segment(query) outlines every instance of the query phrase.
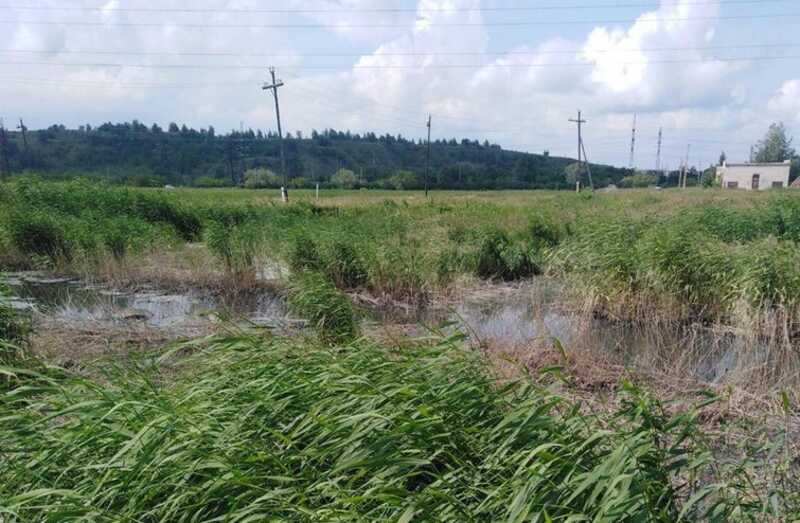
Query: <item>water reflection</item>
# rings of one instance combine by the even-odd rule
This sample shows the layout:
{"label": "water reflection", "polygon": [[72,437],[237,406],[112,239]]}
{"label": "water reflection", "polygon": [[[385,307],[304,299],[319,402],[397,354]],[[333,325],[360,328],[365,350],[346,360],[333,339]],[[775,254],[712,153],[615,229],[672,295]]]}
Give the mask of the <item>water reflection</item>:
{"label": "water reflection", "polygon": [[[486,292],[474,292],[450,306],[441,305],[423,310],[393,310],[367,311],[378,324],[438,325],[451,323],[479,341],[495,345],[533,350],[535,344],[557,337],[568,350],[580,349],[593,351],[621,365],[638,365],[650,369],[672,370],[684,367],[690,374],[707,381],[719,381],[742,364],[757,365],[759,356],[765,354],[770,348],[753,347],[753,341],[697,325],[638,327],[627,323],[606,321],[569,310],[564,303],[566,294],[562,285],[552,280],[541,278],[529,284]],[[220,296],[197,290],[185,293],[164,293],[154,290],[143,292],[118,292],[74,280],[49,278],[37,273],[19,273],[6,276],[5,280],[14,295],[9,302],[15,308],[36,311],[71,322],[90,321],[142,321],[153,327],[171,327],[200,320],[210,311],[224,311],[235,317],[245,317],[259,324],[284,325],[290,322],[285,304],[281,298],[270,292],[251,293],[234,296]]]}
{"label": "water reflection", "polygon": [[153,290],[141,292],[120,292],[86,284],[76,280],[45,278],[35,273],[17,273],[9,276],[4,280],[14,296],[8,302],[13,308],[36,311],[60,319],[72,321],[142,321],[153,327],[169,327],[201,319],[208,312],[226,312],[234,316],[245,317],[257,323],[266,323],[286,319],[286,310],[282,299],[273,293],[254,293],[226,296],[197,290],[184,293],[164,293]]}

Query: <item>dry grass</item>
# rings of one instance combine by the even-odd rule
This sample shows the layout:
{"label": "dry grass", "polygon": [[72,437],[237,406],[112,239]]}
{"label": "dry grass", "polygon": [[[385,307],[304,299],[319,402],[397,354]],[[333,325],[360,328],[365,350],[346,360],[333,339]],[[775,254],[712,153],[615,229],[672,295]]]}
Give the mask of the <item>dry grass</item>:
{"label": "dry grass", "polygon": [[105,259],[99,268],[94,268],[80,275],[85,281],[96,281],[104,283],[115,288],[133,290],[145,288],[156,288],[166,291],[181,291],[202,289],[217,292],[252,292],[260,290],[276,290],[283,287],[282,281],[284,269],[269,260],[262,260],[252,270],[233,273],[225,270],[221,265],[208,251],[205,245],[200,243],[190,243],[172,248],[155,250],[120,261],[111,258]]}
{"label": "dry grass", "polygon": [[45,317],[37,317],[36,328],[30,339],[30,351],[34,357],[50,364],[79,372],[89,370],[95,364],[105,362],[122,362],[133,356],[141,355],[174,342],[192,339],[208,335],[216,331],[220,326],[211,321],[199,321],[170,328],[157,328],[140,321],[112,322],[96,321],[68,322]]}

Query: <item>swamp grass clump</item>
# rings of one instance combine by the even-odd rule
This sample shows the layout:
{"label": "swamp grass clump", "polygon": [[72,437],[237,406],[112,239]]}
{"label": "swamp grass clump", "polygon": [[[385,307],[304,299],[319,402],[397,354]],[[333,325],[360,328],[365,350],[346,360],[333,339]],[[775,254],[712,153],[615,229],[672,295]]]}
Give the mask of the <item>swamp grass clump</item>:
{"label": "swamp grass clump", "polygon": [[[800,266],[797,262],[797,245],[792,238],[793,230],[784,226],[793,220],[795,204],[780,197],[746,208],[711,206],[689,210],[679,215],[628,217],[622,215],[596,219],[591,223],[584,223],[549,254],[548,265],[550,270],[571,280],[605,309],[613,310],[616,317],[647,322],[696,320],[725,323],[740,315],[742,303],[748,304],[755,311],[766,312],[770,309],[794,309],[800,302],[797,283],[800,279]],[[648,302],[649,312],[642,314],[642,306]]]}
{"label": "swamp grass clump", "polygon": [[[21,365],[26,354],[25,348],[31,329],[30,318],[23,313],[14,309],[8,302],[10,294],[4,284],[0,283],[0,395],[8,384],[14,382],[14,373],[11,369],[3,373],[3,368],[14,369]],[[2,506],[0,501],[0,515]]]}
{"label": "swamp grass clump", "polygon": [[353,307],[348,297],[338,290],[332,282],[325,276],[318,273],[306,272],[293,275],[288,291],[288,304],[292,311],[309,320],[315,329],[320,340],[328,344],[345,343],[351,341],[358,335],[358,325]]}
{"label": "swamp grass clump", "polygon": [[163,385],[153,365],[118,370],[101,384],[80,378],[48,379],[0,396],[3,472],[0,476],[0,513],[9,521],[350,521],[564,521],[639,522],[792,520],[799,513],[786,483],[776,482],[767,494],[754,490],[738,475],[726,477],[701,444],[695,410],[668,416],[660,403],[626,384],[619,411],[602,416],[590,415],[525,380],[499,385],[473,353],[459,348],[457,339],[396,350],[361,341],[345,349],[243,335],[210,341],[184,365],[186,373]]}
{"label": "swamp grass clump", "polygon": [[510,281],[529,277],[540,273],[540,268],[535,259],[534,246],[517,242],[513,242],[505,232],[495,229],[486,231],[482,236],[477,249],[475,268],[476,276],[487,279],[497,278]]}
{"label": "swamp grass clump", "polygon": [[69,261],[73,253],[73,246],[67,239],[67,235],[61,222],[43,209],[14,209],[10,211],[6,225],[12,245],[22,254],[28,256],[39,256],[48,258],[54,265],[62,261]]}
{"label": "swamp grass clump", "polygon": [[205,242],[210,252],[216,256],[223,264],[228,275],[232,277],[234,283],[239,282],[243,285],[254,281],[257,268],[256,263],[259,254],[263,251],[265,240],[263,234],[257,223],[245,223],[238,225],[230,225],[219,222],[212,222],[205,228]]}
{"label": "swamp grass clump", "polygon": [[100,272],[108,259],[119,262],[130,256],[157,246],[166,248],[178,241],[188,241],[196,239],[200,233],[201,224],[195,212],[165,195],[84,182],[46,183],[26,180],[3,186],[0,196],[0,226],[7,243],[14,253],[6,256],[25,268],[39,268],[44,260],[48,268],[71,271]]}

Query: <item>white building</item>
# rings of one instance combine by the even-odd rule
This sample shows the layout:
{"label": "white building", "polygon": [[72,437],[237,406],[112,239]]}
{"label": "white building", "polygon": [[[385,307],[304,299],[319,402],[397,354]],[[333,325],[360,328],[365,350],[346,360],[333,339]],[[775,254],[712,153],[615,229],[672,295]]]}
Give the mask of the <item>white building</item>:
{"label": "white building", "polygon": [[717,167],[717,178],[721,183],[721,187],[729,189],[764,190],[775,188],[785,188],[789,186],[789,179],[791,167],[791,160],[781,163],[724,163],[723,166]]}

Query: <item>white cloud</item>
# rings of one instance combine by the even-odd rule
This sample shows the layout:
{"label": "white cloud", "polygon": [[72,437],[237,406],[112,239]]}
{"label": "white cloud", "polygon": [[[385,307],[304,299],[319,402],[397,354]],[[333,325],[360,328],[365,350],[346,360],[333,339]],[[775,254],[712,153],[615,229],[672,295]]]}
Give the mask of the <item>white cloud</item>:
{"label": "white cloud", "polygon": [[[105,23],[100,27],[15,25],[9,30],[11,47],[51,53],[23,57],[31,61],[92,62],[163,64],[278,65],[287,86],[280,91],[286,130],[332,127],[423,136],[426,114],[434,113],[434,136],[487,138],[508,147],[538,151],[548,148],[555,154],[574,154],[574,127],[566,121],[580,107],[590,121],[586,131],[594,159],[626,163],[632,111],[639,113],[643,149],[662,125],[670,137],[683,133],[742,136],[760,135],[773,118],[800,121],[800,80],[787,80],[768,103],[756,87],[759,79],[740,74],[752,65],[713,60],[714,52],[696,49],[715,45],[720,5],[689,0],[663,0],[659,8],[642,14],[631,24],[591,28],[582,34],[573,27],[559,36],[540,41],[533,32],[526,38],[514,37],[511,51],[494,56],[501,31],[485,22],[497,18],[476,9],[490,0],[417,0],[415,12],[404,11],[409,2],[398,0],[291,0],[291,8],[309,11],[302,14],[221,12],[213,14],[183,13],[134,13],[112,9],[126,3],[107,0],[104,11],[85,16]],[[47,78],[50,88],[32,93],[29,85],[6,83],[0,89],[23,116],[42,126],[57,122],[70,124],[135,118],[163,123],[173,120],[197,126],[215,125],[220,130],[237,127],[240,120],[253,127],[275,127],[271,99],[258,88],[266,76],[266,69],[176,69],[4,66],[0,76]],[[279,31],[271,28],[207,29],[180,27],[180,23],[284,24],[290,22],[324,24],[329,30]],[[194,52],[245,52],[283,55],[273,59],[244,56],[150,55],[178,50]],[[356,59],[302,56],[318,52],[346,52],[367,46],[373,50]],[[66,54],[65,49],[129,50],[140,54],[99,56]],[[234,10],[266,8],[255,0],[228,0],[220,5]],[[343,64],[340,70],[315,74],[288,66]],[[159,8],[186,7],[184,0],[161,0]],[[156,22],[161,25],[129,28],[118,23]],[[47,17],[76,19],[81,15],[47,13]],[[12,12],[17,19],[32,19],[31,12]],[[63,6],[62,0],[43,0],[42,5]],[[157,87],[164,83],[188,84],[183,88]]]}
{"label": "white cloud", "polygon": [[779,120],[784,120],[788,121],[793,120],[797,123],[800,123],[800,79],[793,79],[785,82],[770,100],[768,104],[769,110],[773,112]]}

